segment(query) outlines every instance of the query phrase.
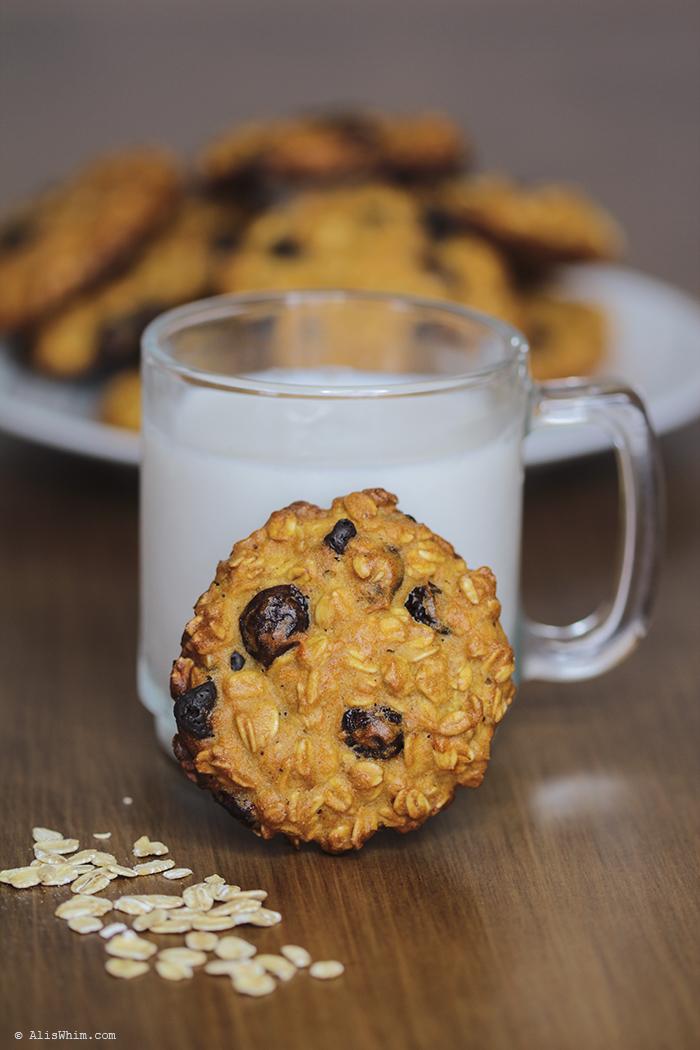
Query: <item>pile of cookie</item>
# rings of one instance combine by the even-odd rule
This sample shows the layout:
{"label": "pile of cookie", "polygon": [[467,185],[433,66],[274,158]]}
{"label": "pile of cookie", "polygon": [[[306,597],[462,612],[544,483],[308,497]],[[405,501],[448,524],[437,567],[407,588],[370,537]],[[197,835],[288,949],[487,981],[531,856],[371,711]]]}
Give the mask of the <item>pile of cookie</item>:
{"label": "pile of cookie", "polygon": [[594,305],[564,300],[547,289],[562,263],[615,259],[623,242],[615,220],[578,190],[555,184],[524,186],[502,176],[471,173],[472,146],[450,120],[439,113],[392,117],[367,112],[328,113],[246,125],[229,131],[203,149],[192,172],[163,150],[141,149],[102,158],[0,220],[0,333],[9,335],[28,366],[58,379],[97,379],[106,385],[100,413],[107,422],[135,428],[139,425],[138,341],[147,322],[163,310],[209,294],[299,288],[343,288],[412,294],[466,304],[521,327],[532,342],[532,370],[538,380],[591,372],[605,351],[605,315]]}

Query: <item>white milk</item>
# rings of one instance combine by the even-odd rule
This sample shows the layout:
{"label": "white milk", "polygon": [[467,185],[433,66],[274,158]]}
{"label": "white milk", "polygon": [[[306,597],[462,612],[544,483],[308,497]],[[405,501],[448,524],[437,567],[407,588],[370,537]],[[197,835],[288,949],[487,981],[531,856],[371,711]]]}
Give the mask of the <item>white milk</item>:
{"label": "white milk", "polygon": [[[398,495],[401,508],[449,540],[472,568],[488,564],[496,574],[503,626],[514,641],[518,589],[522,477],[521,445],[524,407],[511,389],[484,388],[405,398],[308,400],[247,395],[184,385],[176,405],[166,406],[167,433],[162,430],[162,422],[147,418],[143,431],[141,566],[141,651],[139,661],[139,688],[142,700],[157,718],[161,738],[173,735],[172,704],[168,694],[169,670],[194,603],[212,580],[217,562],[228,555],[233,543],[264,523],[272,511],[300,499],[327,507],[335,496],[368,487],[382,487]],[[354,374],[351,381],[377,383],[377,375]],[[309,382],[308,374],[295,373],[296,382]]]}

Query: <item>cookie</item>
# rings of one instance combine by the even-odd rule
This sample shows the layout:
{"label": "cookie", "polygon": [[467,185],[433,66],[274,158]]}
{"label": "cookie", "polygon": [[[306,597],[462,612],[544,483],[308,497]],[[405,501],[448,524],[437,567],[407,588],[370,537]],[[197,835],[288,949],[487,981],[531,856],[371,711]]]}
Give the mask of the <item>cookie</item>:
{"label": "cookie", "polygon": [[441,286],[424,265],[425,239],[419,207],[409,194],[393,187],[371,183],[360,187],[307,192],[267,211],[250,225],[239,249],[219,270],[219,286],[222,291],[338,287],[410,292],[419,286],[418,294],[438,294]]}
{"label": "cookie", "polygon": [[602,309],[591,304],[560,299],[548,294],[541,293],[524,297],[522,303],[522,326],[530,344],[530,366],[534,378],[541,381],[571,376],[591,374],[604,357],[607,340],[607,327],[606,316]]}
{"label": "cookie", "polygon": [[122,367],[138,360],[141,333],[148,323],[164,310],[208,294],[213,288],[218,242],[228,243],[241,221],[239,214],[233,210],[191,197],[184,200],[171,224],[152,239],[127,270],[119,276],[84,293],[45,321],[35,332],[30,351],[30,361],[37,370],[57,377],[74,378]]}
{"label": "cookie", "polygon": [[300,501],[272,514],[265,526],[234,546],[229,558],[219,564],[214,582],[197,603],[172,669],[171,688],[178,731],[173,749],[187,775],[260,836],[286,835],[295,844],[314,841],[331,853],[360,848],[380,827],[410,832],[450,803],[458,785],[477,787],[485,774],[494,730],[513,698],[513,653],[501,627],[495,577],[488,568],[470,570],[451,545],[397,509],[397,498],[379,488],[337,498],[327,510]]}
{"label": "cookie", "polygon": [[206,182],[213,188],[285,185],[307,187],[370,178],[374,176],[412,181],[440,179],[461,171],[469,151],[464,137],[455,124],[442,114],[418,114],[401,117],[387,117],[360,111],[331,111],[291,119],[249,124],[224,134],[204,149],[200,161],[200,169]]}
{"label": "cookie", "polygon": [[455,182],[440,192],[433,209],[433,222],[440,216],[443,223],[451,223],[477,232],[498,244],[520,265],[539,267],[565,262],[617,259],[622,249],[622,233],[610,215],[576,188],[559,184],[519,185],[503,176],[485,175]]}
{"label": "cookie", "polygon": [[116,154],[97,161],[66,182],[47,191],[6,217],[0,224],[0,331],[12,331],[28,326],[121,264],[173,211],[179,192],[179,175],[170,157],[158,151],[146,149]]}
{"label": "cookie", "polygon": [[438,241],[432,250],[432,257],[436,268],[445,283],[448,297],[456,302],[515,325],[521,320],[518,299],[507,264],[501,253],[485,239],[471,235],[463,235]]}
{"label": "cookie", "polygon": [[141,423],[141,383],[139,370],[134,368],[125,370],[111,377],[105,385],[100,401],[98,413],[101,421],[110,425],[139,431]]}
{"label": "cookie", "polygon": [[369,174],[377,163],[373,146],[376,135],[376,128],[371,118],[353,114],[329,114],[302,118],[246,124],[222,135],[204,149],[200,159],[200,169],[206,183],[215,188],[249,186],[254,183],[264,184],[269,182],[316,183]]}
{"label": "cookie", "polygon": [[456,124],[441,113],[426,113],[403,117],[392,117],[381,120],[378,143],[381,167],[391,176],[407,181],[440,179],[457,173],[464,168],[470,152],[466,139]]}

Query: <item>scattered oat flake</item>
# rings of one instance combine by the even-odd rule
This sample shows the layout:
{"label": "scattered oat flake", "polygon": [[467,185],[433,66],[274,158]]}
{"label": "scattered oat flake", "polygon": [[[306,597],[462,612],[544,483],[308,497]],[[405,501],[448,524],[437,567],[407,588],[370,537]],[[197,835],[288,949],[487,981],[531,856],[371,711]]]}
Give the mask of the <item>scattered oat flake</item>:
{"label": "scattered oat flake", "polygon": [[149,904],[154,908],[167,909],[181,908],[183,902],[182,898],[176,895],[168,894],[135,894],[136,898]]}
{"label": "scattered oat flake", "polygon": [[50,852],[40,848],[35,845],[34,848],[35,859],[38,863],[53,864],[62,864],[67,862],[66,857],[60,854]]}
{"label": "scattered oat flake", "polygon": [[197,967],[203,965],[207,962],[207,956],[205,952],[184,947],[163,948],[159,953],[158,959],[167,961],[176,962],[189,967]]}
{"label": "scattered oat flake", "polygon": [[97,855],[98,851],[92,847],[88,849],[85,849],[73,854],[70,858],[69,863],[75,865],[90,863],[92,863]]}
{"label": "scattered oat flake", "polygon": [[111,910],[113,906],[112,902],[106,898],[79,894],[61,903],[53,913],[60,918],[67,919],[81,915],[95,915],[100,916]]}
{"label": "scattered oat flake", "polygon": [[91,862],[97,866],[103,867],[117,863],[116,857],[112,853],[100,851],[96,851]]}
{"label": "scattered oat flake", "polygon": [[238,973],[233,975],[232,980],[232,984],[236,992],[249,996],[260,997],[270,994],[274,991],[276,986],[273,978],[266,974],[260,976],[256,974]]}
{"label": "scattered oat flake", "polygon": [[132,878],[137,877],[137,873],[135,869],[117,864],[108,864],[103,870],[105,874],[109,873],[115,877],[123,877]]}
{"label": "scattered oat flake", "polygon": [[163,935],[172,935],[186,933],[192,929],[192,924],[191,920],[178,920],[176,912],[176,918],[153,924],[149,927],[150,932]]}
{"label": "scattered oat flake", "polygon": [[261,908],[262,906],[259,901],[243,900],[234,900],[215,905],[208,913],[210,916],[221,915],[234,915],[244,913],[251,913]]}
{"label": "scattered oat flake", "polygon": [[93,837],[99,840],[107,840],[111,838],[112,832],[98,832],[93,834],[92,838]]}
{"label": "scattered oat flake", "polygon": [[121,912],[132,915],[140,915],[153,910],[153,906],[149,903],[134,896],[125,895],[119,898],[114,902],[114,909]]}
{"label": "scattered oat flake", "polygon": [[194,950],[209,951],[215,950],[219,942],[218,936],[214,933],[203,931],[195,931],[197,930],[186,933],[185,942],[186,946]]}
{"label": "scattered oat flake", "polygon": [[335,960],[323,960],[314,962],[309,969],[310,976],[317,979],[326,980],[336,978],[344,973],[344,968],[343,964]]}
{"label": "scattered oat flake", "polygon": [[103,928],[103,924],[100,918],[96,916],[84,915],[80,915],[72,917],[68,921],[69,928],[75,932],[82,934],[87,934],[99,931]]}
{"label": "scattered oat flake", "polygon": [[177,867],[163,872],[164,878],[171,880],[181,879],[189,876],[193,874],[192,869],[184,867],[177,868]]}
{"label": "scattered oat flake", "polygon": [[263,901],[267,899],[268,895],[267,891],[255,889],[246,891],[240,890],[235,894],[235,899]]}
{"label": "scattered oat flake", "polygon": [[139,875],[147,875],[158,874],[174,867],[174,861],[171,859],[167,860],[154,860],[140,864],[134,866],[134,871]]}
{"label": "scattered oat flake", "polygon": [[193,929],[203,931],[209,931],[218,932],[234,928],[239,922],[237,921],[239,917],[229,916],[210,916],[206,914],[201,914],[193,917],[191,921]]}
{"label": "scattered oat flake", "polygon": [[213,897],[215,901],[225,902],[233,899],[239,895],[241,891],[240,887],[236,885],[228,885],[224,883],[215,885],[214,888]]}
{"label": "scattered oat flake", "polygon": [[197,909],[197,911],[202,912],[207,911],[213,907],[214,902],[210,891],[210,887],[202,883],[198,883],[185,889],[182,894],[182,898],[186,906]]}
{"label": "scattered oat flake", "polygon": [[123,922],[113,922],[103,927],[100,931],[100,937],[106,940],[114,936],[127,930],[128,928]]}
{"label": "scattered oat flake", "polygon": [[124,796],[122,799],[122,803],[125,805],[129,806],[133,804],[133,798],[130,796]]}
{"label": "scattered oat flake", "polygon": [[42,850],[48,853],[52,853],[65,854],[72,853],[79,849],[80,842],[76,839],[71,839],[59,838],[57,839],[51,839],[36,841],[34,848],[35,852],[38,850]]}
{"label": "scattered oat flake", "polygon": [[193,974],[192,968],[179,963],[158,959],[155,964],[156,971],[162,978],[172,981],[177,981],[192,978]]}
{"label": "scattered oat flake", "polygon": [[157,841],[152,841],[148,836],[144,835],[134,842],[132,849],[133,854],[137,857],[159,856],[168,853],[169,849],[164,843]]}
{"label": "scattered oat flake", "polygon": [[34,827],[32,830],[32,835],[34,842],[44,842],[54,840],[56,841],[63,840],[64,837],[62,833],[55,830],[41,827]]}
{"label": "scattered oat flake", "polygon": [[38,868],[41,884],[45,886],[59,886],[74,882],[77,874],[80,874],[72,864],[45,864]]}
{"label": "scattered oat flake", "polygon": [[293,963],[279,954],[262,954],[256,956],[256,961],[269,973],[281,981],[286,982],[290,980],[295,976],[297,969]]}
{"label": "scattered oat flake", "polygon": [[255,926],[266,927],[272,926],[278,924],[282,919],[282,914],[276,911],[264,908],[260,908],[247,916],[247,923]]}
{"label": "scattered oat flake", "polygon": [[[235,973],[239,972],[241,967],[247,967],[251,960],[230,960],[216,959],[207,963],[204,968],[204,972],[210,975],[217,976],[227,976],[232,977]],[[265,972],[262,967],[255,964],[255,972],[262,976]]]}
{"label": "scattered oat flake", "polygon": [[216,886],[225,886],[226,883],[222,876],[217,874],[213,874],[208,876],[203,880],[205,884]]}
{"label": "scattered oat flake", "polygon": [[155,909],[148,912],[136,915],[132,923],[132,929],[140,932],[148,930],[153,926],[167,921],[168,917],[168,912],[162,909]]}
{"label": "scattered oat flake", "polygon": [[84,873],[80,875],[72,882],[71,887],[72,892],[89,895],[98,893],[107,888],[111,880],[107,875],[98,870]]}
{"label": "scattered oat flake", "polygon": [[281,954],[291,962],[299,969],[308,967],[311,963],[311,955],[306,949],[300,946],[290,944],[288,945],[283,945],[280,950]]}
{"label": "scattered oat flake", "polygon": [[239,960],[248,959],[255,955],[257,948],[242,938],[235,936],[227,936],[220,939],[214,949],[216,955],[223,960]]}
{"label": "scattered oat flake", "polygon": [[25,866],[11,869],[6,869],[0,872],[0,882],[7,884],[16,889],[21,889],[28,888],[40,884],[40,868],[29,866]]}
{"label": "scattered oat flake", "polygon": [[158,947],[150,941],[140,937],[132,931],[127,930],[123,933],[116,935],[107,942],[106,949],[108,954],[127,959],[146,960],[156,953]]}
{"label": "scattered oat flake", "polygon": [[121,958],[111,958],[106,961],[105,966],[106,971],[111,975],[118,978],[129,979],[140,976],[148,972],[150,966],[147,962]]}

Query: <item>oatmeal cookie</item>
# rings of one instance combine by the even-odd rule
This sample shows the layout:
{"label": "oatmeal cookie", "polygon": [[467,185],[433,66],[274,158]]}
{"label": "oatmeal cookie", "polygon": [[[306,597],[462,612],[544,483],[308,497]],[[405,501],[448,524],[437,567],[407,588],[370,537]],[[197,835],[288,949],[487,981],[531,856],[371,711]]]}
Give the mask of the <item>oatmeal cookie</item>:
{"label": "oatmeal cookie", "polygon": [[579,375],[588,375],[594,370],[604,356],[607,339],[607,323],[605,314],[602,309],[592,304],[561,299],[548,294],[541,293],[524,297],[522,301],[522,327],[530,343],[530,367],[535,380],[546,380]]}
{"label": "oatmeal cookie", "polygon": [[521,186],[503,176],[486,175],[454,182],[440,192],[432,216],[441,216],[443,222],[455,224],[478,232],[498,244],[521,265],[540,267],[562,262],[608,260],[619,256],[622,246],[621,231],[612,217],[575,187],[556,184]]}
{"label": "oatmeal cookie", "polygon": [[0,221],[0,331],[11,331],[26,327],[127,260],[129,256],[173,211],[179,192],[179,175],[171,157],[159,151],[144,149],[116,154],[97,161],[66,182],[47,191]]}
{"label": "oatmeal cookie", "polygon": [[252,183],[281,182],[312,184],[370,175],[376,166],[377,123],[370,117],[353,113],[330,113],[284,120],[252,123],[223,134],[204,150],[200,159],[200,169],[207,184],[216,188]]}
{"label": "oatmeal cookie", "polygon": [[138,368],[124,370],[111,377],[106,383],[101,396],[99,408],[99,419],[107,424],[127,429],[139,430],[141,423],[141,380]]}
{"label": "oatmeal cookie", "polygon": [[219,273],[219,288],[224,291],[300,288],[343,288],[409,292],[417,287],[417,294],[439,294],[441,285],[424,266],[426,241],[418,205],[407,192],[384,185],[371,183],[360,187],[307,192],[267,211],[250,225],[239,249],[222,266]]}
{"label": "oatmeal cookie", "polygon": [[457,125],[442,113],[425,113],[404,117],[390,117],[380,120],[379,149],[381,166],[391,176],[406,180],[437,179],[456,174],[463,169],[470,153],[469,145]]}
{"label": "oatmeal cookie", "polygon": [[138,359],[141,334],[148,323],[165,310],[210,293],[213,288],[218,242],[234,236],[241,221],[240,215],[233,210],[191,197],[183,201],[174,220],[150,242],[123,274],[84,293],[49,318],[35,331],[29,358],[37,370],[62,378],[74,378],[126,366]]}
{"label": "oatmeal cookie", "polygon": [[410,832],[446,806],[459,785],[477,787],[484,777],[494,730],[513,698],[513,653],[500,624],[495,578],[488,568],[470,570],[451,545],[397,509],[397,498],[378,488],[337,498],[327,510],[300,501],[272,514],[265,526],[234,546],[229,558],[219,564],[214,582],[196,604],[170,678],[178,731],[173,749],[188,776],[265,839],[281,832],[294,842],[313,841],[332,853],[358,848],[382,826]]}
{"label": "oatmeal cookie", "polygon": [[506,261],[498,250],[485,239],[470,235],[462,235],[438,241],[431,252],[437,271],[445,282],[449,299],[515,325],[520,322],[520,312],[517,297]]}

